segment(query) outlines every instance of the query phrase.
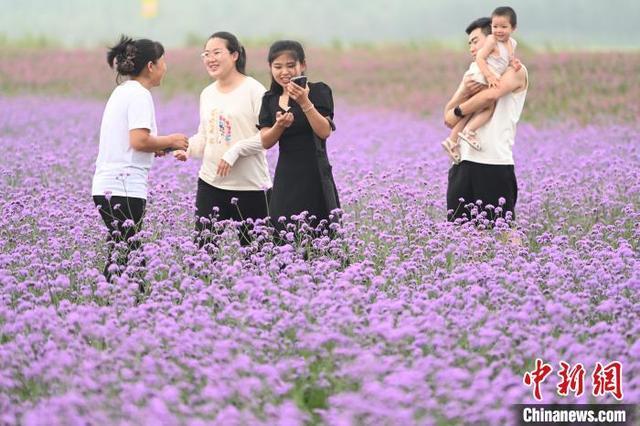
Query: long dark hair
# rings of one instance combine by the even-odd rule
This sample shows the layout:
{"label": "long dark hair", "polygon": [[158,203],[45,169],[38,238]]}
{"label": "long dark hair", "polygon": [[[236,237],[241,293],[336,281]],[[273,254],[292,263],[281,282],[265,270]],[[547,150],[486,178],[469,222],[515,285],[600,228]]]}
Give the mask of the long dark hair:
{"label": "long dark hair", "polygon": [[247,57],[246,52],[244,47],[240,43],[236,36],[231,33],[223,31],[214,33],[210,36],[208,40],[215,38],[219,38],[225,40],[227,48],[231,54],[238,52],[238,58],[235,63],[237,71],[246,76],[246,70],[245,72]]}
{"label": "long dark hair", "polygon": [[[270,48],[268,54],[268,62],[270,67],[276,58],[285,53],[289,55],[295,60],[303,64],[305,63],[305,55],[303,47],[299,42],[291,40],[280,40],[273,43]],[[278,94],[282,94],[283,90],[281,86],[276,81],[271,74],[271,82],[270,91]]]}
{"label": "long dark hair", "polygon": [[108,50],[107,57],[107,62],[111,68],[117,70],[117,75],[116,82],[119,84],[123,76],[130,76],[135,77],[139,75],[149,62],[157,63],[157,60],[164,55],[164,48],[161,43],[147,39],[139,39],[135,40],[122,34],[119,42]]}

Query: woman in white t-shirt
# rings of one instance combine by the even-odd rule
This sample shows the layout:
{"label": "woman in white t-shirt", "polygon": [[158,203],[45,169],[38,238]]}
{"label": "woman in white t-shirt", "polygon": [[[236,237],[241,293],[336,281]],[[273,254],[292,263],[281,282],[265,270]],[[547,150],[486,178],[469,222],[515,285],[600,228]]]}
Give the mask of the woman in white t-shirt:
{"label": "woman in white t-shirt", "polygon": [[207,41],[201,56],[208,74],[215,81],[203,90],[200,97],[200,122],[197,134],[189,139],[188,151],[177,151],[174,155],[181,160],[194,157],[203,159],[199,174],[196,198],[196,227],[198,244],[202,247],[218,234],[213,225],[216,221],[231,220],[244,223],[240,230],[241,245],[247,245],[251,242],[248,235],[250,228],[247,219],[262,219],[268,215],[268,196],[271,185],[271,180],[265,154],[257,127],[262,98],[266,90],[263,85],[251,77],[245,75],[246,53],[235,36],[227,32],[216,32]]}
{"label": "woman in white t-shirt", "polygon": [[[164,57],[164,48],[160,43],[146,39],[134,40],[123,35],[121,40],[107,52],[107,61],[110,67],[116,69],[118,86],[113,91],[106,105],[101,122],[99,150],[92,186],[93,199],[109,232],[108,238],[109,252],[104,271],[105,277],[110,280],[113,272],[126,264],[129,252],[139,247],[140,243],[133,237],[142,225],[146,202],[148,173],[153,162],[154,154],[161,155],[168,150],[188,148],[188,138],[182,134],[173,134],[166,136],[157,136],[154,105],[149,89],[160,85],[167,68]],[[126,242],[126,250],[116,254],[116,259],[112,259],[114,245],[119,242]],[[124,82],[120,82],[123,77],[129,77]],[[118,265],[110,266],[114,260]]]}

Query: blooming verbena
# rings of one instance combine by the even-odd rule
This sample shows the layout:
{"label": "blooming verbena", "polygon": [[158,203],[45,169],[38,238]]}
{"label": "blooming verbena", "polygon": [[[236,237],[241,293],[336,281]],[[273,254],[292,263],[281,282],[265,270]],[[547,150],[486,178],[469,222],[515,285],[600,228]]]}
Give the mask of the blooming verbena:
{"label": "blooming verbena", "polygon": [[[515,151],[518,182],[517,227],[502,213],[501,202],[491,210],[473,200],[460,200],[471,219],[458,224],[444,222],[447,161],[438,144],[445,132],[439,120],[356,109],[337,103],[337,130],[327,143],[343,208],[342,221],[329,232],[312,233],[302,214],[284,230],[287,243],[275,245],[272,232],[257,222],[252,247],[241,248],[236,234],[241,228],[214,223],[222,232],[217,244],[199,251],[193,241],[194,207],[199,162],[178,163],[169,157],[157,158],[150,175],[148,206],[142,232],[143,250],[112,285],[100,275],[106,255],[105,228],[89,196],[103,102],[76,99],[0,98],[0,147],[2,151],[0,201],[0,424],[143,424],[511,424],[511,404],[534,401],[522,378],[538,358],[557,367],[561,361],[588,366],[619,360],[623,367],[624,403],[640,401],[640,254],[640,131],[634,126],[577,127],[520,125]],[[156,105],[159,128],[165,132],[193,132],[197,125],[197,102],[178,99]],[[545,380],[540,390],[545,402],[588,402],[592,396],[557,395],[557,380]],[[268,152],[272,171],[278,152]],[[612,397],[604,396],[595,402],[614,402]]]}
{"label": "blooming verbena", "polygon": [[[420,114],[439,114],[471,60],[467,51],[433,50],[428,47],[415,45],[402,47],[394,44],[387,47],[356,49],[313,49],[307,53],[314,61],[309,71],[312,81],[323,80],[330,84],[334,93],[354,104],[381,107],[395,111],[408,111]],[[526,119],[543,122],[550,117],[554,120],[578,120],[583,123],[635,122],[640,114],[640,84],[630,84],[629,77],[637,74],[640,58],[636,51],[571,51],[535,52],[523,50],[518,54],[529,69],[533,84],[527,95],[527,105],[524,112]],[[114,74],[104,63],[103,49],[17,49],[3,48],[0,52],[0,87],[9,89],[9,93],[60,93],[70,96],[88,96],[105,99],[113,89]],[[195,60],[201,51],[200,43],[197,47],[172,49],[166,53],[170,71],[159,90],[171,93],[188,93],[192,96],[197,96],[206,82],[201,61]],[[268,86],[270,80],[269,69],[265,64],[267,51],[260,47],[249,47],[247,72]],[[219,112],[212,115],[207,127],[210,131],[221,134],[221,140],[228,142],[229,124]],[[48,63],[47,72],[42,72],[38,64]]]}

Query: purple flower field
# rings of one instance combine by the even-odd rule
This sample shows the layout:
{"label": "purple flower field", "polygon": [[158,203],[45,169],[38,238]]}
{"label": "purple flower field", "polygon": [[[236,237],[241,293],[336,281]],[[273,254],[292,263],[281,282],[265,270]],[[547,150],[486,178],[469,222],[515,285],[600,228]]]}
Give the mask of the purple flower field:
{"label": "purple flower field", "polygon": [[[440,121],[337,103],[336,132],[327,143],[345,214],[338,236],[277,247],[267,241],[243,250],[230,228],[217,254],[199,251],[192,241],[198,162],[179,163],[171,157],[155,159],[143,233],[146,267],[130,266],[115,285],[106,283],[101,273],[106,252],[105,229],[90,195],[103,101],[19,96],[0,98],[0,148],[2,152],[0,202],[0,424],[124,424],[405,425],[512,424],[511,404],[536,402],[522,378],[539,357],[555,369],[541,387],[545,403],[617,402],[612,396],[592,397],[589,375],[596,363],[622,362],[624,403],[640,403],[640,134],[638,126],[519,125],[515,154],[519,184],[517,237],[500,226],[485,232],[472,224],[454,225],[444,221],[447,160],[438,142],[448,133]],[[156,104],[160,132],[194,132],[198,115],[195,97],[179,97]],[[588,374],[582,398],[557,396],[559,361],[584,364]],[[311,257],[304,261],[301,251],[312,246]],[[137,296],[139,283],[147,290],[141,301]],[[269,152],[272,169],[278,153]]]}

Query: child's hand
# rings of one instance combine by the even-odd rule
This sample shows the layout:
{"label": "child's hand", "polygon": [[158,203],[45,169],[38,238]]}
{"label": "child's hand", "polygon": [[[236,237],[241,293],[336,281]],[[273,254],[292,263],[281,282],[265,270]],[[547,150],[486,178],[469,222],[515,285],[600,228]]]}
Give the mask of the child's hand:
{"label": "child's hand", "polygon": [[495,88],[499,86],[500,78],[494,75],[490,75],[488,79],[487,77],[488,84],[490,88]]}
{"label": "child's hand", "polygon": [[522,66],[522,65],[521,61],[517,58],[513,57],[515,58],[512,58],[510,64],[514,69],[516,72],[520,70]]}

